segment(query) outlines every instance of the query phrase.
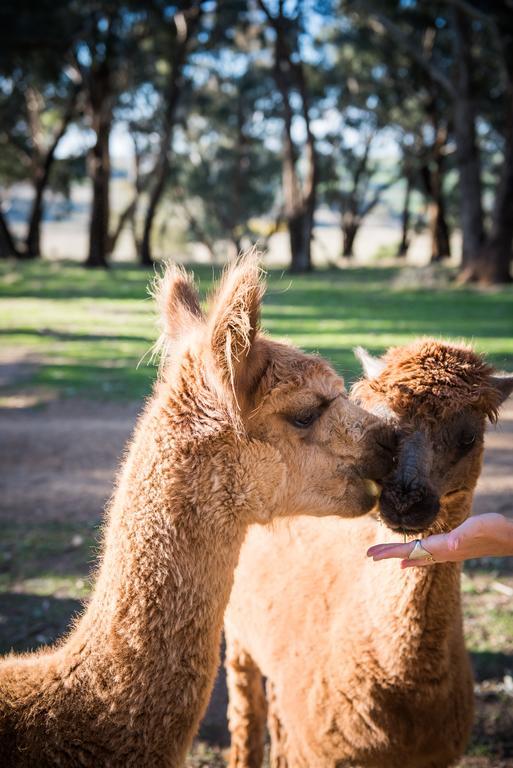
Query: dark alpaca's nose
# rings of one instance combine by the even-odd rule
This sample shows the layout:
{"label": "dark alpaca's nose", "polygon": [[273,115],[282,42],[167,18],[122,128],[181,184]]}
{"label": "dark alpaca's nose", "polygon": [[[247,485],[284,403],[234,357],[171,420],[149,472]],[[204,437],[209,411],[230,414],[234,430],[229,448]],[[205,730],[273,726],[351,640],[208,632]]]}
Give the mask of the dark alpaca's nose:
{"label": "dark alpaca's nose", "polygon": [[426,529],[435,521],[440,509],[440,503],[439,496],[430,482],[428,477],[430,463],[429,458],[430,450],[426,435],[421,432],[416,432],[403,438],[397,468],[385,482],[380,501],[380,510],[385,523],[395,530],[418,531]]}
{"label": "dark alpaca's nose", "polygon": [[440,510],[440,501],[436,492],[427,485],[422,484],[405,487],[401,483],[395,484],[393,479],[384,485],[380,500],[380,512],[385,523],[394,530],[417,532],[427,529],[435,520]]}

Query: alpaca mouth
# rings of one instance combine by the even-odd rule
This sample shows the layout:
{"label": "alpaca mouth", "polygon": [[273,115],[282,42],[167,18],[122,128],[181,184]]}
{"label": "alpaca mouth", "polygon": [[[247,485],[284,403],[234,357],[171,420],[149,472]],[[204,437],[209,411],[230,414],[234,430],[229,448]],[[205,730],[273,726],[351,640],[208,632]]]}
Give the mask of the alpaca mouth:
{"label": "alpaca mouth", "polygon": [[391,530],[404,536],[408,536],[420,534],[424,533],[429,529],[426,527],[413,526],[403,525],[392,525],[388,522],[386,522],[387,527],[391,529]]}
{"label": "alpaca mouth", "polygon": [[383,522],[392,530],[396,532],[416,534],[428,530],[437,518],[440,512],[440,497],[435,491],[424,485],[406,489],[399,484],[386,484],[380,499],[380,511]]}
{"label": "alpaca mouth", "polygon": [[420,534],[424,534],[429,530],[430,526],[428,525],[417,524],[417,525],[407,523],[403,520],[396,522],[391,522],[382,512],[378,507],[376,517],[378,521],[392,532],[402,535],[406,541],[408,537],[416,537]]}
{"label": "alpaca mouth", "polygon": [[399,533],[404,536],[415,535],[426,533],[430,528],[433,522],[433,520],[420,521],[415,523],[413,522],[408,522],[403,518],[393,522],[388,516],[380,512],[379,518],[389,529],[396,533]]}

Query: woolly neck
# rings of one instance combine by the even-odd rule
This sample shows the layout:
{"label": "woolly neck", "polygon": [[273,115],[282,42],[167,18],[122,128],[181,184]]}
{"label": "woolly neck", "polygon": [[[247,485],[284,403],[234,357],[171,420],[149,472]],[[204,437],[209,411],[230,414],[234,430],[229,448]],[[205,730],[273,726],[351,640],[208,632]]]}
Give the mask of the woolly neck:
{"label": "woolly neck", "polygon": [[[223,618],[245,529],[243,524],[231,518],[226,528],[221,527],[209,506],[209,500],[193,499],[192,488],[182,484],[194,460],[186,446],[176,444],[172,425],[159,409],[153,407],[142,417],[109,512],[102,560],[89,606],[77,627],[60,651],[62,678],[72,675],[79,688],[84,685],[105,701],[111,719],[119,726],[137,729],[151,753],[151,759],[174,766],[180,764],[208,700],[219,659],[219,649]],[[141,764],[149,764],[149,752],[140,756]]]}
{"label": "woolly neck", "polygon": [[[374,652],[384,676],[391,683],[433,685],[433,669],[437,669],[440,681],[444,679],[451,663],[449,652],[450,641],[462,628],[460,575],[461,567],[459,563],[440,563],[430,566],[401,570],[397,558],[376,563],[369,559],[364,566],[366,573],[363,579],[365,594],[361,604],[365,607],[368,624],[375,639]],[[376,526],[375,544],[391,536],[379,522]]]}

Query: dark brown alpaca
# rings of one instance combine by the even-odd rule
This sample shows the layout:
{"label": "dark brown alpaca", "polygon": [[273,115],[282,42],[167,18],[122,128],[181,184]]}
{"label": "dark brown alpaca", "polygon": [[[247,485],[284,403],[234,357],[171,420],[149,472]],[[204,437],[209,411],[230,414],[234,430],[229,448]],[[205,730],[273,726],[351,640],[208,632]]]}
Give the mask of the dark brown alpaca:
{"label": "dark brown alpaca", "polygon": [[[460,593],[460,565],[451,562],[402,572],[395,561],[372,562],[364,556],[370,545],[390,540],[390,532],[378,519],[368,516],[350,521],[328,518],[316,526],[306,517],[284,526],[277,522],[271,530],[251,528],[243,547],[226,618],[227,660],[230,700],[231,768],[260,767],[267,710],[261,675],[267,677],[268,721],[271,737],[271,766],[275,768],[444,768],[456,762],[466,747],[473,721],[473,680],[463,638]],[[389,351],[381,361],[362,353],[367,376],[354,387],[353,398],[369,411],[386,415],[406,428],[419,430],[401,454],[397,469],[385,484],[380,504],[383,521],[394,530],[410,534],[452,530],[470,514],[474,490],[480,472],[486,418],[495,420],[501,403],[513,389],[513,377],[500,376],[468,347],[430,339]],[[254,589],[251,604],[244,600],[250,583]]]}
{"label": "dark brown alpaca", "polygon": [[206,317],[202,313],[195,288],[185,273],[169,267],[157,290],[163,327],[163,364],[160,380],[139,421],[107,513],[103,550],[90,603],[69,636],[56,647],[23,656],[10,655],[0,663],[0,765],[4,768],[75,768],[160,768],[181,765],[207,701],[218,662],[221,626],[242,541],[249,523],[267,523],[277,516],[312,511],[315,515],[350,514],[373,506],[373,486],[364,477],[380,480],[391,470],[396,432],[346,399],[341,380],[324,361],[262,336],[257,330],[263,289],[257,265],[249,261],[239,263],[227,273]]}

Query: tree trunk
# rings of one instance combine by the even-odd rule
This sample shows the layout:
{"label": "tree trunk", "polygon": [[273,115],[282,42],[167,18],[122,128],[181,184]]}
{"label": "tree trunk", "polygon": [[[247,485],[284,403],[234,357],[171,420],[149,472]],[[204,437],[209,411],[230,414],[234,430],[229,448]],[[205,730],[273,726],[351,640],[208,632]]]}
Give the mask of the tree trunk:
{"label": "tree trunk", "polygon": [[407,174],[405,192],[401,217],[401,239],[398,247],[397,256],[399,258],[405,258],[409,249],[410,241],[410,236],[409,236],[411,212],[410,211],[410,203],[412,187],[412,178],[411,174]]}
{"label": "tree trunk", "polygon": [[450,257],[450,235],[445,213],[445,204],[442,196],[436,188],[437,185],[432,183],[431,188],[433,192],[431,200],[428,206],[428,213],[429,229],[431,237],[431,251],[430,262],[439,262]]}
{"label": "tree trunk", "polygon": [[137,228],[137,216],[141,193],[146,189],[147,177],[141,178],[141,153],[137,141],[135,133],[131,134],[134,146],[134,187],[132,199],[123,210],[120,214],[114,230],[109,233],[107,255],[111,256],[115,249],[120,236],[127,223],[130,224],[135,250],[136,257],[140,252],[141,243],[138,240],[136,232]]}
{"label": "tree trunk", "polygon": [[454,101],[454,125],[457,148],[456,156],[458,165],[461,221],[463,243],[462,248],[462,268],[467,269],[475,262],[480,260],[484,237],[480,158],[476,139],[475,116],[471,78],[471,24],[463,12],[456,8],[452,11],[453,29],[453,50],[456,63],[456,86],[457,94]]}
{"label": "tree trunk", "polygon": [[75,107],[80,88],[80,85],[74,85],[69,100],[58,129],[45,155],[40,156],[33,182],[34,191],[27,233],[25,240],[25,250],[24,257],[31,259],[41,257],[41,225],[43,217],[44,194],[48,185],[51,169],[53,165],[57,148],[66,132],[75,112]]}
{"label": "tree trunk", "polygon": [[308,213],[304,212],[289,218],[288,223],[289,236],[291,252],[291,259],[290,272],[296,274],[306,273],[312,270],[311,256],[312,222]]}
{"label": "tree trunk", "polygon": [[[264,0],[259,0],[259,4],[275,33],[274,60],[274,78],[282,101],[284,126],[283,176],[284,217],[288,225],[291,254],[290,271],[294,273],[305,273],[312,270],[311,249],[316,201],[318,176],[318,167],[314,137],[311,130],[309,108],[309,98],[302,63],[297,51],[291,51],[285,33],[287,21],[283,13],[283,3],[279,4],[277,17],[272,15]],[[295,89],[299,92],[302,116],[304,120],[306,132],[304,180],[300,175],[296,166],[298,161],[299,152],[294,141],[292,127],[294,114],[291,102],[291,94]]]}
{"label": "tree trunk", "polygon": [[93,188],[89,234],[89,250],[85,265],[92,268],[108,268],[107,257],[109,242],[109,228],[110,206],[109,196],[110,182],[110,156],[109,143],[112,121],[113,97],[111,80],[110,65],[107,55],[104,60],[92,67],[89,79],[89,103],[92,120],[92,127],[96,136],[96,142],[90,153],[89,160],[90,172]]}
{"label": "tree trunk", "polygon": [[[489,244],[487,258],[483,259],[478,277],[479,281],[491,284],[512,282],[511,269],[513,234],[513,182],[510,178],[510,195],[499,208],[497,215],[497,227],[495,227]],[[508,172],[509,177],[513,175],[513,169],[510,164]]]}
{"label": "tree trunk", "polygon": [[353,257],[353,250],[354,242],[357,232],[354,228],[343,230],[343,256],[348,259]]}
{"label": "tree trunk", "polygon": [[93,193],[89,235],[89,251],[86,263],[86,267],[107,267],[109,212],[110,161],[109,152],[110,120],[100,119],[97,131],[97,139],[91,154]]}
{"label": "tree trunk", "polygon": [[450,249],[450,237],[449,230],[445,214],[445,205],[442,197],[439,198],[433,202],[434,212],[431,262],[437,262],[449,258],[451,254]]}
{"label": "tree trunk", "polygon": [[156,212],[162,194],[169,169],[169,162],[167,156],[167,147],[164,147],[162,151],[166,153],[161,155],[159,164],[155,171],[154,176],[156,179],[150,193],[149,200],[145,216],[140,253],[140,264],[143,266],[151,266],[153,262],[151,243],[151,235]]}
{"label": "tree trunk", "polygon": [[497,189],[492,219],[492,225],[487,244],[483,248],[479,258],[472,266],[472,271],[467,272],[466,279],[486,284],[507,283],[511,282],[511,265],[513,246],[513,85],[511,83],[508,96],[508,112],[506,126],[504,156],[501,175]]}
{"label": "tree trunk", "polygon": [[291,255],[290,272],[298,274],[308,272],[312,270],[311,251],[311,244],[315,206],[315,199],[316,185],[312,184],[309,189],[308,198],[304,199],[300,181],[296,169],[296,152],[289,129],[289,124],[287,120],[284,135],[283,182],[284,209],[289,235]]}
{"label": "tree trunk", "polygon": [[446,216],[446,209],[442,186],[443,182],[443,172],[442,168],[443,160],[442,155],[437,151],[434,161],[434,166],[431,172],[431,187],[434,207],[432,227],[432,248],[431,261],[440,261],[450,257],[451,253],[450,248],[450,234]]}
{"label": "tree trunk", "polygon": [[121,213],[115,228],[113,232],[109,234],[107,248],[107,255],[110,256],[114,251],[120,236],[126,224],[135,216],[137,204],[137,196],[129,203]]}
{"label": "tree trunk", "polygon": [[34,193],[25,244],[25,249],[24,258],[31,259],[39,258],[41,255],[41,224],[43,216],[43,200],[44,194],[48,181],[48,173],[43,173],[37,177],[34,183]]}
{"label": "tree trunk", "polygon": [[15,243],[5,216],[0,204],[0,259],[18,258],[20,255]]}
{"label": "tree trunk", "polygon": [[159,149],[159,153],[154,170],[149,176],[155,180],[149,196],[149,201],[145,216],[140,253],[140,263],[144,266],[150,266],[153,262],[151,247],[151,234],[158,205],[164,190],[170,167],[169,154],[171,146],[176,118],[176,111],[181,98],[184,83],[183,72],[191,39],[193,34],[199,23],[203,12],[202,6],[190,0],[184,12],[178,13],[182,20],[180,24],[176,21],[177,29],[185,21],[185,28],[171,47],[172,53],[172,58],[170,62],[170,76],[167,88],[164,123]]}
{"label": "tree trunk", "polygon": [[355,218],[351,216],[342,216],[342,238],[343,244],[342,255],[346,258],[352,258],[353,256],[354,242],[359,229],[359,225]]}
{"label": "tree trunk", "polygon": [[431,249],[430,262],[438,262],[450,257],[450,235],[445,212],[445,203],[442,192],[442,185],[441,156],[434,158],[431,164],[427,163],[421,168],[421,175],[426,195],[429,199],[428,208],[428,226],[431,238]]}

